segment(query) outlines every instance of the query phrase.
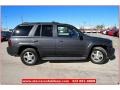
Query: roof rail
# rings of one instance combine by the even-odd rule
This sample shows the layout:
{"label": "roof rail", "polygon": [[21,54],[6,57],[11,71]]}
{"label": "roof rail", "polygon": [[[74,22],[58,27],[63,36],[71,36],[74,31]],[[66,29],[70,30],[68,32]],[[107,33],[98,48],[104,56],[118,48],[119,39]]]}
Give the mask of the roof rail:
{"label": "roof rail", "polygon": [[24,22],[21,24],[27,24],[34,23],[32,24],[37,23],[39,23],[37,24],[42,23],[52,23],[59,24],[59,22],[51,21],[53,22]]}

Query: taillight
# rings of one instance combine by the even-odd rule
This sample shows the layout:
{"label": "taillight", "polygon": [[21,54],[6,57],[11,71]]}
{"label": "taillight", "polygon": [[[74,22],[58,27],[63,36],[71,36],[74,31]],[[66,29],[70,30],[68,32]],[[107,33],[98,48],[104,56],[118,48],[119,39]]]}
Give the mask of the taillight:
{"label": "taillight", "polygon": [[8,46],[11,47],[12,45],[12,43],[10,39],[8,41]]}

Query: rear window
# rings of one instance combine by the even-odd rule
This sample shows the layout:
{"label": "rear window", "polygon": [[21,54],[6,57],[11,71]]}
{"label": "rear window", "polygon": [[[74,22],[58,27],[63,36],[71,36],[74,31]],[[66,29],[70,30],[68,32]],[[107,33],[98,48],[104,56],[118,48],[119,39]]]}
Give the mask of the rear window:
{"label": "rear window", "polygon": [[33,26],[17,26],[15,29],[14,33],[13,31],[13,36],[28,36],[30,31],[31,30]]}

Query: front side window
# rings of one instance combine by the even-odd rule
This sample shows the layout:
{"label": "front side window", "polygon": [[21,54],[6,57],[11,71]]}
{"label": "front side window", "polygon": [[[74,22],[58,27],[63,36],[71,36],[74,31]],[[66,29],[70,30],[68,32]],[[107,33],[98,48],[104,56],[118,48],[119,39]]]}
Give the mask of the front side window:
{"label": "front side window", "polygon": [[30,31],[31,31],[31,30],[33,26],[17,26],[14,31],[13,34],[13,36],[28,36]]}
{"label": "front side window", "polygon": [[57,30],[58,28],[58,36],[69,36],[69,32],[67,27],[62,26],[58,26]]}
{"label": "front side window", "polygon": [[63,26],[65,25],[61,26],[63,25],[59,26],[57,26],[57,31],[58,29],[57,33],[58,31],[58,37],[77,37],[77,33],[74,29],[74,28],[67,26]]}
{"label": "front side window", "polygon": [[53,35],[53,26],[51,25],[42,25],[42,31],[41,36],[43,36],[52,37]]}

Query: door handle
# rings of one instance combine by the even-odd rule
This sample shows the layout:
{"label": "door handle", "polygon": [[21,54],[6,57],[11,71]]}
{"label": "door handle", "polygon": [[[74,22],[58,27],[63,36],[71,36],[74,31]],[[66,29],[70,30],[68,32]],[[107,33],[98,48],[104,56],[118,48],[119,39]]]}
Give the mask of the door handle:
{"label": "door handle", "polygon": [[59,42],[64,42],[62,40]]}
{"label": "door handle", "polygon": [[33,41],[36,42],[38,42],[38,40]]}

